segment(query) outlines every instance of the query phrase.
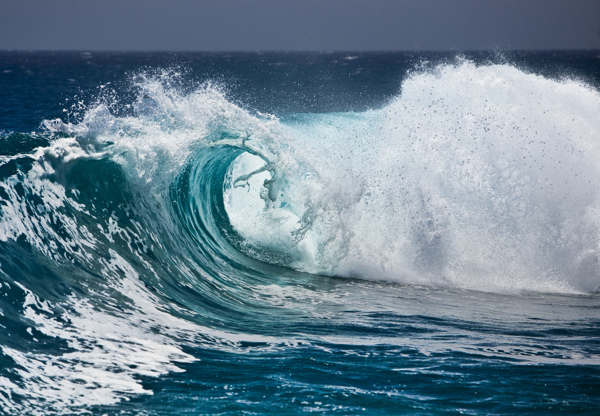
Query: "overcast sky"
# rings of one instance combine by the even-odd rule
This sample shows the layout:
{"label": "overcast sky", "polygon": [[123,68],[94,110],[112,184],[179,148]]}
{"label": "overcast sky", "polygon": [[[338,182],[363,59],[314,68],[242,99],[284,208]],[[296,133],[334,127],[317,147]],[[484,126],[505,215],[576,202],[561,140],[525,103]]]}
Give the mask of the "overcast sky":
{"label": "overcast sky", "polygon": [[274,50],[299,51],[427,50],[538,49],[600,49],[600,0],[0,0],[0,49],[39,50],[168,50],[191,51],[267,51]]}

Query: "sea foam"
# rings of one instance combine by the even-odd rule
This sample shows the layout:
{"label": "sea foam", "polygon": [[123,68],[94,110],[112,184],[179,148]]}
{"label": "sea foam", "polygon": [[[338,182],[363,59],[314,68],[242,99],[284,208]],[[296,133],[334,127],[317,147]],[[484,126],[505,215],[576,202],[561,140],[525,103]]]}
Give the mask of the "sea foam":
{"label": "sea foam", "polygon": [[[280,200],[261,203],[262,182],[274,180],[266,172],[245,190],[253,192],[254,203],[249,196],[229,198],[230,215],[235,227],[252,242],[295,255],[289,266],[308,272],[422,284],[445,285],[487,291],[521,291],[591,292],[600,286],[599,251],[599,179],[600,93],[574,80],[553,80],[530,74],[509,65],[477,65],[465,62],[411,75],[404,81],[401,93],[383,108],[360,113],[298,115],[282,122],[287,157],[296,157],[296,165],[280,167]],[[235,176],[260,168],[258,157],[246,170],[238,168],[249,161],[247,157],[236,167]],[[300,239],[294,237],[303,228]]]}

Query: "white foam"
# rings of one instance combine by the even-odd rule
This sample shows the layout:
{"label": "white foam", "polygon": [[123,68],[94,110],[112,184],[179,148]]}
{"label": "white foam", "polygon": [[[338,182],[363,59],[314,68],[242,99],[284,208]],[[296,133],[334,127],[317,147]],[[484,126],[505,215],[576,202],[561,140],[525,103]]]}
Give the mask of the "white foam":
{"label": "white foam", "polygon": [[113,259],[107,264],[108,268],[125,270],[129,278],[119,280],[110,278],[110,272],[105,273],[107,280],[133,300],[135,313],[115,315],[94,307],[88,300],[71,295],[67,302],[66,312],[61,315],[60,321],[52,317],[49,301],[40,301],[35,294],[19,284],[26,294],[24,304],[24,317],[35,324],[35,329],[45,335],[62,340],[73,351],[56,355],[48,353],[24,352],[3,346],[2,351],[16,362],[15,372],[20,376],[19,382],[6,381],[1,391],[28,397],[28,402],[22,406],[10,401],[6,403],[6,409],[16,412],[26,411],[32,414],[44,414],[49,411],[58,412],[85,406],[112,404],[136,394],[153,394],[142,387],[139,376],[157,377],[168,372],[181,371],[173,362],[192,362],[194,358],[183,352],[173,339],[164,332],[157,333],[156,328],[171,326],[189,334],[197,334],[199,328],[191,323],[176,318],[157,308],[157,300],[145,293],[132,268],[114,252]]}
{"label": "white foam", "polygon": [[[284,125],[281,138],[292,150],[280,150],[278,157],[294,155],[296,165],[278,166],[284,204],[273,204],[262,214],[270,226],[261,225],[264,234],[253,232],[230,211],[236,227],[257,242],[284,240],[272,234],[289,235],[292,221],[279,221],[271,216],[283,207],[300,219],[295,226],[296,232],[308,222],[310,230],[303,236],[309,249],[298,255],[296,246],[282,244],[282,248],[297,257],[291,266],[308,272],[426,284],[443,285],[488,291],[592,292],[600,287],[599,143],[600,139],[600,93],[583,84],[572,80],[557,81],[526,73],[508,65],[479,66],[465,62],[436,68],[433,72],[413,74],[403,83],[401,95],[381,109],[358,114],[309,115]],[[310,212],[310,222],[301,218]],[[260,189],[253,194],[258,201]],[[308,171],[311,179],[303,180]]]}

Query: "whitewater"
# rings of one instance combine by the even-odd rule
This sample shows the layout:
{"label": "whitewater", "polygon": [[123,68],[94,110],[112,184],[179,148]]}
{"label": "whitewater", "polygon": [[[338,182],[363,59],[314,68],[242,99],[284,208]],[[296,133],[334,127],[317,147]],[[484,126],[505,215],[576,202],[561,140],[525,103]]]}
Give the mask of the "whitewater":
{"label": "whitewater", "polygon": [[[7,113],[0,139],[0,414],[291,414],[314,413],[365,414],[519,414],[565,412],[595,415],[600,409],[600,303],[600,92],[593,80],[595,55],[579,56],[585,77],[536,71],[540,56],[526,56],[531,68],[502,57],[401,60],[402,55],[293,54],[206,56],[177,65],[146,67],[160,56],[68,54],[57,57],[3,54]],[[60,90],[73,81],[57,75],[68,67],[87,75],[94,90],[67,95],[60,105],[39,104],[40,121],[32,130],[29,111],[16,109],[30,96],[9,84],[27,85],[31,79],[15,75],[53,59],[56,70],[30,88],[43,97],[45,82]],[[252,99],[249,84],[267,85],[263,72],[268,67],[279,90]],[[375,83],[372,72],[384,64],[398,67]],[[118,79],[108,77],[118,60],[130,70]],[[558,68],[566,67],[566,55],[542,56]],[[211,65],[219,68],[203,79],[193,73]],[[294,86],[281,80],[292,66],[297,78]],[[313,82],[334,84],[321,98]],[[359,81],[365,86],[358,92],[340,85]],[[236,68],[235,83],[223,78]],[[312,105],[293,108],[295,99]]]}

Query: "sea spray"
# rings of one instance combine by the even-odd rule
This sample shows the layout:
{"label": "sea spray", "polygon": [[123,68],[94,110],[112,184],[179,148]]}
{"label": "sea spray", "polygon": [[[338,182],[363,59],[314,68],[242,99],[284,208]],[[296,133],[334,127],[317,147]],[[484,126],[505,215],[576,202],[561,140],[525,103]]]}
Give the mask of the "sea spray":
{"label": "sea spray", "polygon": [[[457,65],[444,65],[427,72],[414,74],[403,82],[401,94],[381,109],[360,113],[301,115],[282,123],[286,141],[306,168],[285,173],[300,189],[287,188],[287,193],[309,197],[281,201],[281,205],[258,210],[262,181],[269,181],[266,171],[252,186],[256,222],[230,208],[235,227],[253,242],[270,241],[284,251],[298,250],[292,231],[303,226],[302,214],[310,210],[313,218],[304,239],[310,253],[301,254],[289,265],[308,272],[415,283],[454,286],[479,290],[596,291],[600,283],[598,198],[600,190],[598,178],[600,93],[577,81],[553,81],[504,65],[478,66],[468,61]],[[276,229],[282,236],[272,238]]]}

